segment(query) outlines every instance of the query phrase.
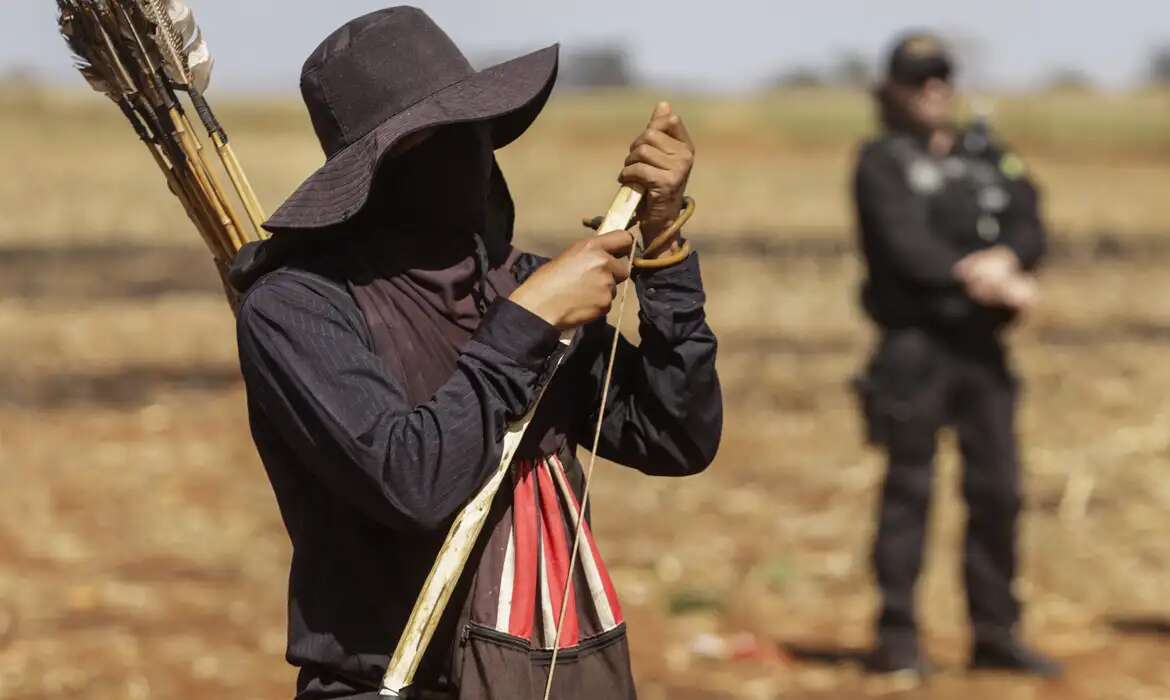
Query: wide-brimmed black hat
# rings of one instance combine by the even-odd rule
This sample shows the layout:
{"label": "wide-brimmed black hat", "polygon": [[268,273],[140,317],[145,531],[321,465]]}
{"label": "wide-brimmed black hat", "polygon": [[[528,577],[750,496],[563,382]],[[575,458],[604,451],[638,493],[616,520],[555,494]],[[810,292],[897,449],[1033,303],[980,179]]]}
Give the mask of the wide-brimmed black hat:
{"label": "wide-brimmed black hat", "polygon": [[327,37],[305,62],[301,77],[302,93],[316,133],[327,159],[273,214],[263,226],[271,232],[328,227],[345,222],[363,208],[379,163],[403,138],[426,128],[468,122],[489,121],[493,148],[503,147],[521,135],[540,112],[552,89],[558,65],[558,48],[556,44],[476,73],[452,40],[419,8],[401,6],[377,11],[350,21]]}
{"label": "wide-brimmed black hat", "polygon": [[893,82],[915,85],[921,84],[932,78],[950,80],[954,71],[954,61],[946,44],[939,36],[926,32],[914,32],[902,36],[891,51],[888,63],[887,74],[888,79]]}

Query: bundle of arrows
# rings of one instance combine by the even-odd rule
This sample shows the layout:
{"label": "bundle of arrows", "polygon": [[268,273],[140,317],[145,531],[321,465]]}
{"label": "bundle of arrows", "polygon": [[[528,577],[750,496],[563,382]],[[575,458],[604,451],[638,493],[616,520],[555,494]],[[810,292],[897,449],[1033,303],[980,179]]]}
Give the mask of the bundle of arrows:
{"label": "bundle of arrows", "polygon": [[[233,257],[246,242],[263,237],[261,226],[264,216],[254,192],[204,94],[210,74],[212,60],[189,8],[178,0],[58,0],[60,30],[74,55],[75,63],[89,84],[117,104],[150,152],[165,177],[170,191],[178,198],[209,249],[223,279]],[[185,95],[218,155],[222,173],[205,156],[204,143],[192,125],[181,95]],[[223,185],[223,172],[231,184],[234,198]]]}

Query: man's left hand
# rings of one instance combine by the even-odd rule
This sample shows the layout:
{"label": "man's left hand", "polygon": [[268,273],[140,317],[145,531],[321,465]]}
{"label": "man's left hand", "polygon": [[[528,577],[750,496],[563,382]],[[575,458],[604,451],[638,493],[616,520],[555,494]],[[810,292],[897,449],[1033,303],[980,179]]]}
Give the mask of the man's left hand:
{"label": "man's left hand", "polygon": [[[639,211],[639,219],[644,245],[648,247],[678,216],[683,206],[683,199],[694,159],[694,148],[689,134],[681,119],[666,102],[660,102],[656,108],[645,130],[632,143],[619,180],[622,184],[638,187],[644,192]],[[661,253],[668,254],[674,248],[669,248]]]}

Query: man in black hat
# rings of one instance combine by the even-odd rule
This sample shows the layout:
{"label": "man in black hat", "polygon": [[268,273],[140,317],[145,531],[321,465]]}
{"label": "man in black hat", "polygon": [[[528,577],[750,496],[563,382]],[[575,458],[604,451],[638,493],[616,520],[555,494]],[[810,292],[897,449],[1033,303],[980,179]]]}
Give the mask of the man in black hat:
{"label": "man in black hat", "polygon": [[1056,675],[1058,666],[1021,643],[1017,635],[1021,608],[1012,588],[1016,573],[1016,528],[1020,505],[1019,465],[1014,426],[1018,384],[1009,366],[1003,331],[1032,301],[1036,290],[1031,273],[1045,250],[1045,231],[1040,218],[1037,193],[1018,158],[992,139],[985,125],[956,127],[952,60],[940,39],[928,34],[912,34],[899,42],[890,57],[887,77],[876,93],[885,133],[862,147],[854,184],[861,245],[868,269],[861,302],[881,334],[867,372],[858,382],[872,441],[885,447],[888,463],[873,554],[881,601],[873,666],[879,670],[924,672],[929,667],[919,648],[913,595],[922,560],[937,434],[944,425],[956,429],[963,459],[963,493],[969,509],[964,552],[964,575],[973,635],[971,667],[1007,669],[1043,675]]}
{"label": "man in black hat", "polygon": [[[361,16],[332,33],[304,64],[301,89],[327,160],[265,223],[273,238],[242,251],[230,278],[242,295],[237,334],[252,431],[293,545],[289,598],[289,661],[299,668],[297,699],[376,698],[381,676],[453,517],[498,465],[505,430],[545,394],[416,677],[413,691],[424,698],[542,698],[552,648],[562,649],[552,692],[558,700],[635,697],[623,616],[600,552],[586,525],[571,582],[566,582],[582,475],[575,448],[591,442],[613,329],[604,322],[617,285],[629,275],[630,231],[617,231],[581,240],[548,262],[511,246],[513,204],[492,152],[519,137],[540,111],[553,86],[558,58],[555,46],[476,73],[446,35],[420,10],[401,6]],[[706,469],[718,447],[722,417],[714,337],[705,320],[697,256],[676,239],[633,278],[640,304],[640,346],[620,342],[598,454],[653,475],[688,475]],[[694,150],[682,120],[663,102],[632,146],[619,180],[645,191],[639,230],[646,245],[668,234],[681,208]],[[574,342],[564,351],[557,338],[575,328]]]}

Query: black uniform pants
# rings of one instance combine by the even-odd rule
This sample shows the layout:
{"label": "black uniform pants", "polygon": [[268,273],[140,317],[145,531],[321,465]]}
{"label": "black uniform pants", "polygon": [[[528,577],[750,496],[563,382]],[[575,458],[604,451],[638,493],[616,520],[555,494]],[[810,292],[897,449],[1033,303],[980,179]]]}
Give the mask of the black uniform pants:
{"label": "black uniform pants", "polygon": [[881,597],[878,636],[884,643],[914,645],[916,638],[914,592],[922,562],[931,495],[937,433],[948,424],[956,430],[963,460],[962,492],[968,508],[963,563],[969,614],[976,640],[1009,636],[1019,617],[1019,604],[1011,589],[1016,570],[1015,540],[1020,506],[1019,471],[1014,426],[1017,390],[1002,347],[993,336],[964,341],[915,329],[886,332],[871,365],[871,381],[884,422],[881,433],[888,453],[888,467],[883,489],[873,559]]}

